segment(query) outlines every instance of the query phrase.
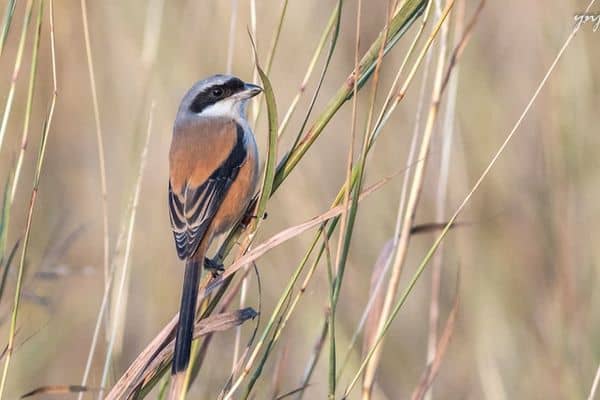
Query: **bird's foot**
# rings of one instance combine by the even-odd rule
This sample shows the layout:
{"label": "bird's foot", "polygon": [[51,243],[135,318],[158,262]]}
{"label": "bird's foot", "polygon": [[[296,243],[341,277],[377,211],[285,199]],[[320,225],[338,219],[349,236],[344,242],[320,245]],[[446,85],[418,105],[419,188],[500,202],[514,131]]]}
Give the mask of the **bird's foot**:
{"label": "bird's foot", "polygon": [[[241,221],[242,226],[245,230],[248,226],[253,220],[258,218],[258,215],[256,215],[256,211],[258,198],[254,197],[247,208],[246,212]],[[266,212],[265,212],[262,217],[264,221],[268,216]]]}
{"label": "bird's foot", "polygon": [[204,258],[204,267],[205,269],[210,271],[213,277],[214,278],[218,277],[225,269],[223,263],[216,257],[212,259],[208,258]]}

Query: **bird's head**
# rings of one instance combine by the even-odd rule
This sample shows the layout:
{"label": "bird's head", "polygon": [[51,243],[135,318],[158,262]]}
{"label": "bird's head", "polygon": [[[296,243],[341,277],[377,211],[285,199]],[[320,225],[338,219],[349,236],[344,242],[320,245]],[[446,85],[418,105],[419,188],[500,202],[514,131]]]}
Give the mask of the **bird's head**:
{"label": "bird's head", "polygon": [[188,116],[195,117],[229,117],[237,120],[246,118],[246,112],[248,100],[262,92],[262,87],[250,83],[246,83],[237,77],[219,74],[209,77],[194,84],[186,94],[182,100],[179,110],[179,114],[183,113]]}

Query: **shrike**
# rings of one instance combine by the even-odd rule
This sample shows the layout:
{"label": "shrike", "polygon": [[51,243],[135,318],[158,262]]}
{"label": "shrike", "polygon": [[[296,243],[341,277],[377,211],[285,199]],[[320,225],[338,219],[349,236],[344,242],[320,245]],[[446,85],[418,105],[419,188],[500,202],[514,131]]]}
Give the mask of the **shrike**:
{"label": "shrike", "polygon": [[241,219],[255,192],[258,178],[258,154],[255,139],[246,117],[248,100],[261,92],[262,88],[229,75],[214,75],[193,85],[183,98],[176,116],[169,156],[170,172],[168,200],[171,224],[178,256],[185,261],[185,270],[172,370],[174,378],[172,382],[171,399],[179,399],[183,393],[185,376],[189,364],[201,267],[219,268],[218,263],[205,258],[213,237],[229,230],[235,223]]}

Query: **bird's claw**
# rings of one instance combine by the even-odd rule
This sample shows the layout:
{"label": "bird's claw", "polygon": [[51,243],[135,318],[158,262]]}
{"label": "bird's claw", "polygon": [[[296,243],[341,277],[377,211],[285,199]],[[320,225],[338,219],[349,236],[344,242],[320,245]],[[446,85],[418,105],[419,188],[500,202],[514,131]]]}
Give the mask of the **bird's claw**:
{"label": "bird's claw", "polygon": [[213,277],[214,278],[218,277],[225,269],[223,263],[218,260],[217,261],[217,257],[213,258],[214,259],[206,258],[204,260],[204,267],[206,270],[210,270],[211,273]]}

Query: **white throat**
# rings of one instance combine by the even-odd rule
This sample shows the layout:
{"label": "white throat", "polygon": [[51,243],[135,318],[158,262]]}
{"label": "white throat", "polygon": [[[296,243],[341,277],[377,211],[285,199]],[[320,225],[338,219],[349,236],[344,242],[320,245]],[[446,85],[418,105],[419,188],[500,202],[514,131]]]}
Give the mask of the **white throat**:
{"label": "white throat", "polygon": [[247,125],[246,117],[247,111],[248,99],[228,98],[208,106],[205,108],[197,115],[201,117],[224,117],[233,119],[240,124]]}

